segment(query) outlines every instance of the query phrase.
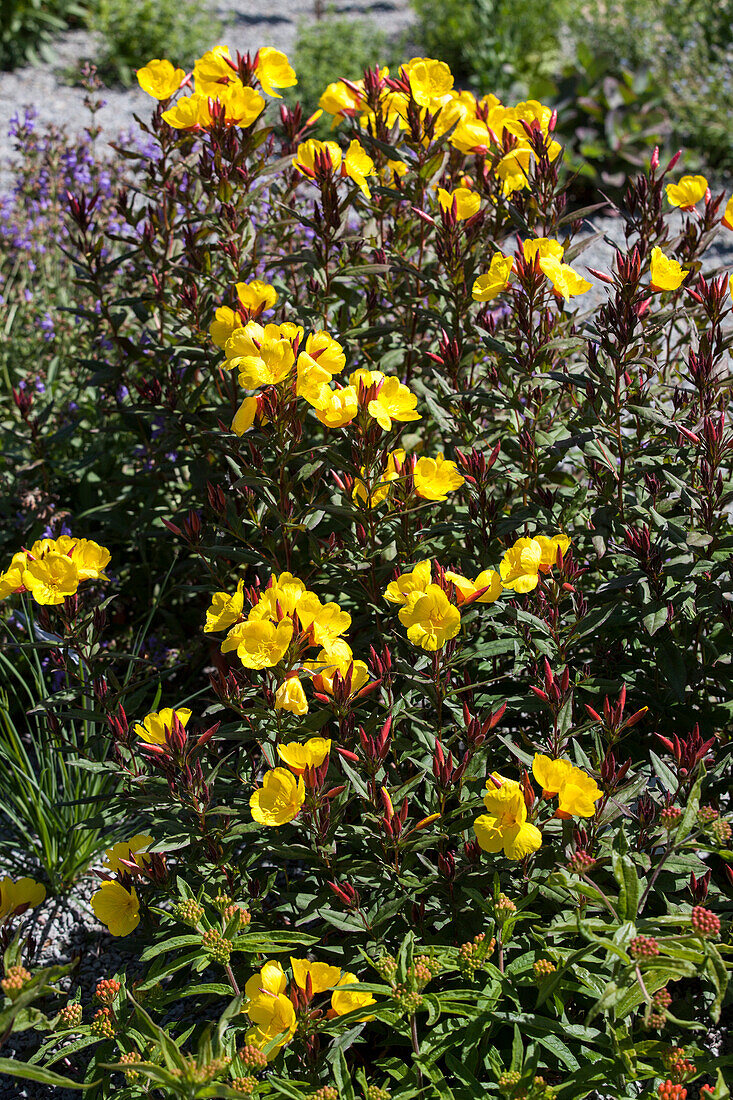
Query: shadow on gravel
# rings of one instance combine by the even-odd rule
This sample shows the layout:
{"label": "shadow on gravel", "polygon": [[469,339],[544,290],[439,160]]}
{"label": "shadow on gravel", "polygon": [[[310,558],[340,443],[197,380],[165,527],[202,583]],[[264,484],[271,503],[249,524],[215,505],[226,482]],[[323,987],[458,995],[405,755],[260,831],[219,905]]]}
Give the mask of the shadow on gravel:
{"label": "shadow on gravel", "polygon": [[264,24],[268,26],[283,25],[287,25],[293,22],[292,18],[285,16],[275,15],[249,14],[237,12],[232,12],[227,10],[226,14],[228,22],[235,26],[241,25],[246,26],[256,26]]}

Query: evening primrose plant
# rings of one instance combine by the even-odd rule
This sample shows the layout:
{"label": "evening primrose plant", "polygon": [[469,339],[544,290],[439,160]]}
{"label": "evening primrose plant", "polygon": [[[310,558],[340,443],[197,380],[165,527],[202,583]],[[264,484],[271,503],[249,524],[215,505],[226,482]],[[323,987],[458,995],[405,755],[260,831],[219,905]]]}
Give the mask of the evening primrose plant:
{"label": "evening primrose plant", "polygon": [[[709,265],[706,247],[733,222],[730,202],[657,158],[626,188],[626,242],[601,269],[586,266],[584,225],[549,107],[462,91],[441,59],[417,57],[324,87],[318,118],[282,101],[297,91],[297,72],[279,50],[240,54],[221,43],[184,70],[175,59],[153,58],[137,74],[152,103],[143,153],[120,146],[138,183],[118,192],[116,232],[96,219],[94,195],[80,188],[69,198],[72,273],[95,308],[78,310],[98,399],[92,431],[104,433],[118,506],[74,517],[73,534],[19,533],[2,577],[8,618],[34,600],[43,634],[28,640],[64,670],[63,686],[44,703],[50,724],[85,704],[99,732],[84,766],[110,783],[106,799],[89,806],[83,823],[103,840],[91,865],[90,913],[127,960],[90,999],[85,988],[48,1006],[28,1074],[57,1065],[92,1097],[243,1096],[580,1100],[589,1095],[682,1097],[691,1082],[724,1100],[710,1035],[729,1003],[731,862],[727,793],[731,715],[731,460],[728,280]],[[43,429],[20,404],[17,413],[47,477]],[[11,993],[33,978],[33,960],[8,976]]]}

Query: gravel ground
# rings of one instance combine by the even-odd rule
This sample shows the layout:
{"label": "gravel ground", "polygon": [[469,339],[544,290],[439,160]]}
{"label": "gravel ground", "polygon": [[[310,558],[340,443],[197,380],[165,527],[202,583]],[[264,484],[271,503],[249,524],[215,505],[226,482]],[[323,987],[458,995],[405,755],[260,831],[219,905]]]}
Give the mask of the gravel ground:
{"label": "gravel ground", "polygon": [[[62,980],[61,987],[71,993],[80,987],[85,1008],[84,1020],[89,1021],[94,990],[99,979],[112,975],[125,964],[127,953],[119,948],[123,941],[115,941],[96,919],[88,902],[98,884],[96,878],[89,876],[78,883],[68,897],[60,900],[50,899],[22,918],[21,928],[24,936],[29,936],[34,946],[31,969],[57,964],[64,965],[78,959],[77,965],[68,977]],[[0,1100],[46,1100],[52,1096],[57,1100],[70,1100],[80,1093],[50,1087],[3,1076],[0,1080]],[[31,1030],[12,1035],[0,1051],[1,1056],[27,1060],[38,1046],[38,1034]],[[59,1064],[53,1068],[63,1075],[64,1067]]]}
{"label": "gravel ground", "polygon": [[[36,108],[39,124],[64,122],[71,129],[81,130],[88,122],[83,89],[66,84],[63,74],[78,68],[82,61],[95,56],[95,37],[84,31],[74,31],[62,36],[55,45],[56,58],[54,63],[27,67],[11,73],[0,73],[0,166],[12,151],[7,135],[8,123],[15,113],[27,105]],[[226,42],[231,50],[254,51],[261,46],[270,45],[291,53],[295,43],[299,26],[315,22],[315,0],[269,0],[266,6],[256,0],[221,0],[210,6],[224,27],[218,41]],[[410,0],[329,0],[327,7],[342,16],[372,19],[387,36],[399,36],[411,25]],[[147,110],[151,100],[136,87],[130,90],[114,89],[104,92],[106,105],[97,117],[105,135],[109,140],[134,125],[134,113]],[[215,44],[202,42],[201,53]]]}

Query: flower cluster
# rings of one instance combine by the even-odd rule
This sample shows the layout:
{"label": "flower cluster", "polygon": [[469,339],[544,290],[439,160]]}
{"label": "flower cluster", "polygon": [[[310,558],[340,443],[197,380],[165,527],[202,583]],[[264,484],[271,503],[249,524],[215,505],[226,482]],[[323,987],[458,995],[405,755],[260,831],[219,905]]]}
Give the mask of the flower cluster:
{"label": "flower cluster", "polygon": [[[307,589],[304,582],[288,572],[272,576],[265,591],[248,593],[251,606],[245,618],[244,612],[245,594],[243,581],[234,593],[216,592],[207,613],[205,633],[228,631],[227,636],[221,646],[221,653],[235,652],[244,667],[251,670],[277,669],[280,682],[275,695],[275,708],[301,715],[308,712],[308,704],[301,677],[311,678],[317,693],[332,695],[336,676],[348,683],[350,694],[357,696],[368,684],[369,674],[365,663],[354,659],[350,647],[342,636],[351,626],[351,616],[334,602],[323,603],[315,593]],[[319,650],[314,659],[303,660],[311,647]]]}
{"label": "flower cluster", "polygon": [[250,807],[254,820],[263,825],[276,826],[290,822],[297,816],[305,800],[305,786],[303,775],[307,771],[327,770],[332,740],[314,736],[304,744],[293,742],[277,747],[278,754],[288,768],[277,767],[266,772],[261,786],[252,793]]}
{"label": "flower cluster", "polygon": [[374,998],[370,992],[359,991],[356,975],[326,963],[290,957],[292,980],[288,996],[288,980],[280,962],[267,961],[258,973],[249,978],[245,987],[245,1010],[253,1025],[246,1035],[247,1043],[266,1054],[268,1061],[275,1057],[279,1050],[292,1040],[298,1026],[297,1012],[310,1007],[312,1000],[321,994],[331,992],[329,1015],[338,1016],[360,1010],[374,1003]]}
{"label": "flower cluster", "polygon": [[63,535],[57,539],[45,538],[35,541],[29,551],[20,551],[14,554],[10,565],[0,576],[0,600],[14,593],[29,592],[36,603],[43,605],[61,605],[66,598],[75,594],[81,581],[107,579],[103,571],[110,561],[110,551],[91,540]]}
{"label": "flower cluster", "polygon": [[[434,582],[432,574],[432,562],[428,559],[418,562],[410,572],[400,574],[389,584],[384,594],[385,599],[400,606],[399,620],[407,629],[408,641],[430,652],[438,650],[459,633],[461,625],[460,606],[475,603],[494,603],[505,589],[524,594],[536,588],[541,574],[548,574],[555,565],[561,564],[570,544],[569,536],[558,534],[554,536],[521,537],[506,551],[499,565],[499,570],[485,569],[472,580],[454,571],[440,569]],[[450,592],[454,592],[455,606],[451,601]]]}
{"label": "flower cluster", "polygon": [[276,89],[297,85],[297,78],[284,53],[271,47],[262,47],[253,59],[239,55],[233,60],[226,46],[217,45],[196,61],[192,73],[188,75],[165,59],[154,59],[138,70],[137,76],[141,89],[157,100],[167,104],[183,87],[190,93],[181,96],[163,112],[162,117],[173,129],[187,131],[205,130],[217,124],[246,128],[255,123],[265,107],[265,99],[255,84],[268,96],[282,98]]}
{"label": "flower cluster", "polygon": [[[238,382],[244,389],[260,391],[254,396],[245,397],[234,418],[231,428],[241,436],[259,419],[260,425],[283,415],[289,404],[300,398],[311,407],[320,423],[330,429],[344,428],[358,418],[365,424],[375,421],[383,431],[390,431],[394,422],[405,423],[421,419],[416,409],[417,396],[397,378],[379,371],[360,368],[351,373],[345,386],[333,382],[334,377],[345,368],[346,357],[342,344],[325,330],[311,331],[306,338],[304,328],[291,322],[261,324],[253,319],[241,324],[244,318],[240,309],[229,318],[220,309],[212,326],[212,337],[223,349],[226,357],[223,367],[238,371]],[[273,289],[266,285],[258,293],[262,302],[265,291]]]}

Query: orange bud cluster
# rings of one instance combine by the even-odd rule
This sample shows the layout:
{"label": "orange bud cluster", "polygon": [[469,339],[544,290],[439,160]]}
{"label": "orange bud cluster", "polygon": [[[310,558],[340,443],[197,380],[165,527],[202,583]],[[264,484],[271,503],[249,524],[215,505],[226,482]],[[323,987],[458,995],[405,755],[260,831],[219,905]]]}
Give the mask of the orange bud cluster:
{"label": "orange bud cluster", "polygon": [[118,1061],[125,1066],[124,1072],[126,1079],[132,1082],[140,1078],[140,1073],[132,1067],[139,1064],[141,1059],[137,1053],[131,1051],[121,1054]]}
{"label": "orange bud cluster", "polygon": [[204,931],[201,937],[203,946],[209,951],[215,961],[225,965],[228,963],[233,946],[232,941],[225,937],[216,929],[211,928]]}
{"label": "orange bud cluster", "polygon": [[668,830],[674,829],[679,822],[682,816],[682,811],[679,807],[671,806],[667,806],[662,809],[660,815],[660,820],[662,827]]}
{"label": "orange bud cluster", "polygon": [[251,1044],[247,1044],[240,1051],[238,1057],[242,1065],[249,1069],[256,1070],[260,1070],[265,1068],[267,1064],[267,1059],[263,1051]]}
{"label": "orange bud cluster", "polygon": [[7,968],[5,976],[0,983],[4,993],[12,1000],[18,996],[26,984],[31,978],[31,973],[21,965],[15,965]]}
{"label": "orange bud cluster", "polygon": [[577,849],[568,860],[567,867],[570,872],[579,875],[587,873],[594,865],[595,861],[585,849]]}
{"label": "orange bud cluster", "polygon": [[114,1037],[115,1029],[111,1009],[107,1007],[99,1009],[95,1014],[91,1026],[91,1032],[96,1036],[103,1038],[110,1039]]}
{"label": "orange bud cluster", "polygon": [[235,1078],[231,1083],[231,1087],[236,1091],[244,1095],[251,1095],[255,1092],[258,1083],[256,1078],[249,1076]]}
{"label": "orange bud cluster", "polygon": [[694,1063],[687,1059],[683,1048],[676,1047],[670,1049],[663,1057],[663,1061],[668,1071],[673,1082],[677,1084],[681,1082],[685,1077],[694,1073],[695,1069]]}
{"label": "orange bud cluster", "polygon": [[540,984],[553,973],[556,971],[556,966],[551,960],[544,958],[536,960],[533,964],[533,969],[536,981]]}
{"label": "orange bud cluster", "polygon": [[629,944],[629,952],[633,958],[637,959],[654,957],[659,954],[659,947],[657,941],[652,937],[640,935],[632,939]]}
{"label": "orange bud cluster", "polygon": [[103,979],[98,982],[95,992],[95,997],[104,1004],[112,1004],[121,987],[120,982],[115,979]]}
{"label": "orange bud cluster", "polygon": [[704,938],[717,936],[720,932],[721,924],[720,919],[713,913],[709,910],[701,906],[695,906],[692,911],[691,920],[692,929],[699,935]]}
{"label": "orange bud cluster", "polygon": [[78,1027],[82,1020],[83,1011],[80,1002],[72,1001],[64,1005],[61,1009],[59,1015],[59,1025],[70,1029]]}
{"label": "orange bud cluster", "polygon": [[669,1079],[659,1085],[658,1090],[659,1100],[686,1100],[687,1090],[679,1084],[675,1083]]}

